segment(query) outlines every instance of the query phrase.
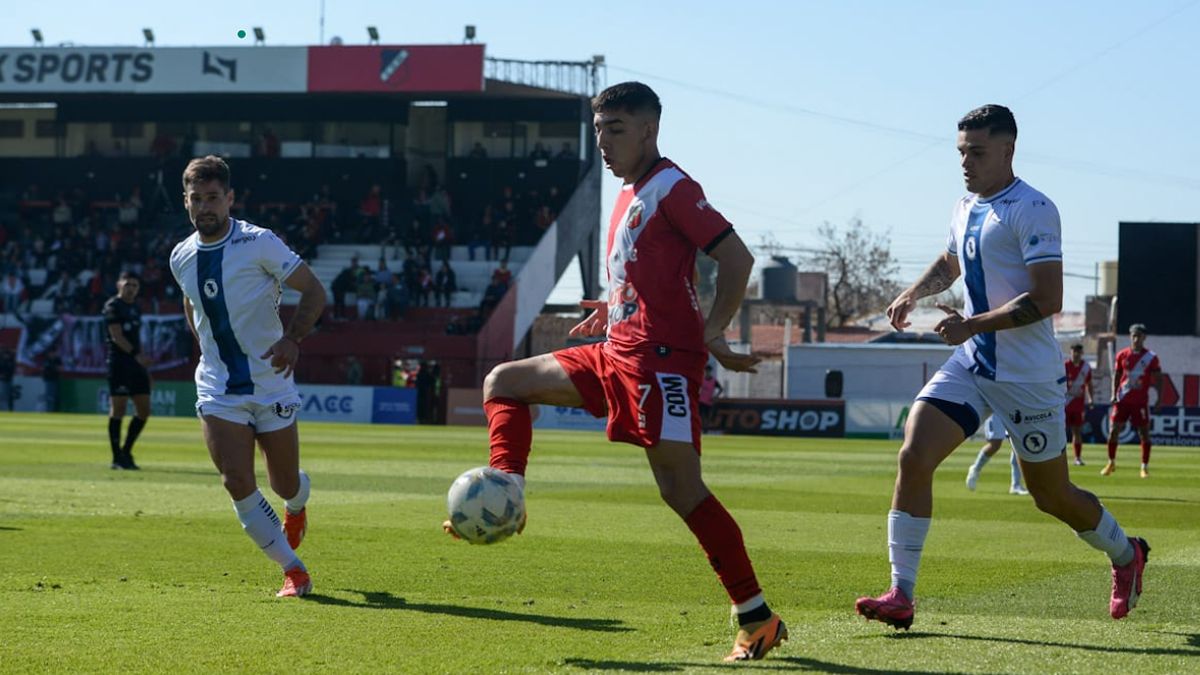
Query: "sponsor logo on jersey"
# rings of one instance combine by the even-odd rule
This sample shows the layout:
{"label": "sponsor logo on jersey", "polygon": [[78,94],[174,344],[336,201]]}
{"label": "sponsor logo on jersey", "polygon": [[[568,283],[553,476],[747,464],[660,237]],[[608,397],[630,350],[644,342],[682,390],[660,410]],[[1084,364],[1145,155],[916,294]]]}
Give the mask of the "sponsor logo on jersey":
{"label": "sponsor logo on jersey", "polygon": [[247,234],[240,237],[236,238],[231,241],[231,245],[235,245],[254,241],[258,238],[259,234]]}
{"label": "sponsor logo on jersey", "polygon": [[203,285],[203,291],[206,297],[213,299],[219,294],[219,287],[215,279],[206,279]]}
{"label": "sponsor logo on jersey", "polygon": [[299,401],[291,401],[286,403],[280,402],[276,402],[274,405],[274,411],[277,416],[283,419],[290,419],[300,407],[301,405]]}
{"label": "sponsor logo on jersey", "polygon": [[974,260],[976,256],[976,239],[972,237],[967,239],[965,243],[965,252],[967,259]]}
{"label": "sponsor logo on jersey", "polygon": [[1051,419],[1056,413],[1058,409],[1051,409],[1022,414],[1021,409],[1015,409],[1009,417],[1014,424],[1034,424]]}

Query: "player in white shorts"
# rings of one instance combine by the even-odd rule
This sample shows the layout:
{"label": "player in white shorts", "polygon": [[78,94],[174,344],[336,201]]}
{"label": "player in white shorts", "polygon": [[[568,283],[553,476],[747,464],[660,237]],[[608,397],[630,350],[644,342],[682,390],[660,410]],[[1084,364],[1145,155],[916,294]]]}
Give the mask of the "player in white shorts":
{"label": "player in white shorts", "polygon": [[[210,156],[190,161],[183,175],[185,205],[197,231],[173,248],[170,268],[183,293],[185,314],[202,350],[196,373],[197,411],[207,446],[243,527],[257,546],[283,569],[285,580],[278,597],[306,595],[312,588],[310,576],[295,552],[306,532],[309,477],[299,469],[299,445],[296,416],[301,401],[291,375],[299,355],[299,343],[310,332],[325,306],[325,290],[306,264],[272,232],[228,216],[233,200],[229,167],[220,157]],[[256,485],[254,470],[255,443],[263,450],[272,490],[286,501],[283,524]],[[285,332],[277,313],[282,283],[301,292],[302,297]]]}
{"label": "player in white shorts", "polygon": [[[984,424],[986,442],[968,471],[966,481],[967,488],[973,492],[976,488],[982,469],[999,450],[1002,446],[1007,434],[1001,422],[997,420],[995,415],[990,415]],[[1011,479],[1009,493],[1016,495],[1028,495],[1028,491],[1023,486],[1017,454],[1014,446],[1010,454],[1010,463]]]}
{"label": "player in white shorts", "polygon": [[946,343],[959,347],[919,394],[908,416],[888,525],[888,543],[892,574],[891,590],[878,598],[862,597],[855,604],[859,615],[899,628],[910,628],[914,614],[914,591],[922,549],[931,522],[933,473],[941,462],[979,427],[980,412],[989,407],[1002,422],[1016,449],[1026,485],[1038,508],[1069,525],[1085,542],[1108,555],[1113,565],[1110,615],[1120,620],[1137,604],[1149,547],[1142,538],[1129,538],[1095,496],[1070,484],[1065,454],[1064,381],[1059,348],[1053,336],[1051,317],[1060,310],[1062,299],[1061,226],[1057,209],[1049,198],[1014,176],[1012,165],[1018,128],[1011,112],[1003,106],[987,105],[970,112],[959,121],[957,144],[968,193],[954,207],[948,246],[916,283],[898,296],[886,312],[897,331],[908,326],[907,317],[919,299],[946,291],[960,274],[965,277],[965,312],[938,305],[948,315],[934,328]]}

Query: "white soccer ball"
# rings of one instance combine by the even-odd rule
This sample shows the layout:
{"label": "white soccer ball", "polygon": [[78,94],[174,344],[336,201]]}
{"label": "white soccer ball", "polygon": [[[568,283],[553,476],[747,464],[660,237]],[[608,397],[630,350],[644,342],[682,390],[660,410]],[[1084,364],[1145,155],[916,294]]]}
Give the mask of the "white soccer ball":
{"label": "white soccer ball", "polygon": [[450,523],[457,534],[471,544],[492,544],[506,539],[515,533],[523,522],[525,511],[523,490],[514,478],[504,471],[485,466],[471,469],[460,475],[452,484],[448,492],[447,501]]}

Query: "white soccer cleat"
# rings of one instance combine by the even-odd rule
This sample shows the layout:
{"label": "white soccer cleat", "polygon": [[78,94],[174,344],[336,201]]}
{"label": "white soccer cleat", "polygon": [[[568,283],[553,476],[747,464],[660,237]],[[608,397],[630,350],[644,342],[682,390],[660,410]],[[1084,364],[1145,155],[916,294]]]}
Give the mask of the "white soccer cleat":
{"label": "white soccer cleat", "polygon": [[1014,485],[1010,487],[1009,494],[1016,495],[1028,495],[1029,493],[1027,489],[1020,485]]}
{"label": "white soccer cleat", "polygon": [[980,474],[978,468],[973,464],[968,471],[965,483],[968,490],[975,491],[976,489]]}

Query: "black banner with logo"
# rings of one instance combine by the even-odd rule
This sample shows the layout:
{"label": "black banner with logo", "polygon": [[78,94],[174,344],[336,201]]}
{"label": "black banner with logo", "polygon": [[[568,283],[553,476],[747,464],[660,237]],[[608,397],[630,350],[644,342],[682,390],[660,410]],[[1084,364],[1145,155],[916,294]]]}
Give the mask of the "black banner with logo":
{"label": "black banner with logo", "polygon": [[845,402],[841,400],[782,400],[760,399],[719,399],[705,425],[705,429],[733,434],[811,437],[843,437],[845,433]]}
{"label": "black banner with logo", "polygon": [[[1152,445],[1200,446],[1200,407],[1165,407],[1150,410],[1150,433]],[[1110,428],[1109,405],[1097,405],[1091,407],[1085,416],[1084,435],[1085,442],[1102,444],[1107,442],[1107,438]],[[1127,421],[1119,439],[1122,444],[1137,444],[1140,440],[1136,431]]]}

